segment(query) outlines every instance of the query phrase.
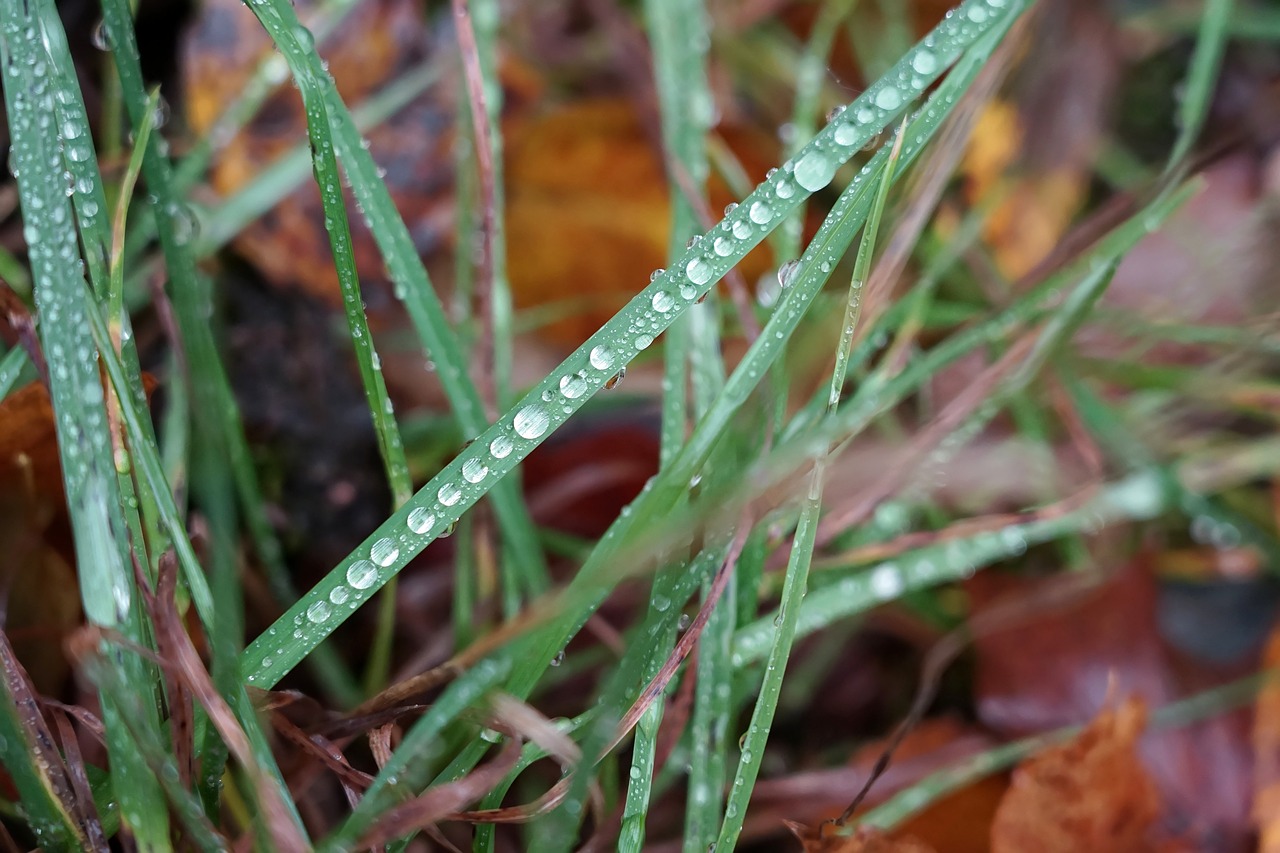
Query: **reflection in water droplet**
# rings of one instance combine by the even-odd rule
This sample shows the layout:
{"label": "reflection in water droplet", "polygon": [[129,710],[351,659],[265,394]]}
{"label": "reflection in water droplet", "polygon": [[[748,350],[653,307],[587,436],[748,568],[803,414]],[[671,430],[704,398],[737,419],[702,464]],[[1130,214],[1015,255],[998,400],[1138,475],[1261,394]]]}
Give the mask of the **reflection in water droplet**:
{"label": "reflection in water droplet", "polygon": [[732,232],[735,237],[740,240],[746,240],[752,235],[753,230],[750,224],[744,220],[736,220],[732,226]]}
{"label": "reflection in water droplet", "polygon": [[354,588],[358,590],[367,589],[373,585],[377,578],[377,569],[369,560],[358,560],[349,567],[346,572],[347,582]]}
{"label": "reflection in water droplet", "polygon": [[613,365],[615,360],[615,356],[612,350],[608,346],[600,345],[593,348],[590,353],[589,358],[590,364],[595,368],[599,370],[609,370]]}
{"label": "reflection in water droplet", "polygon": [[831,182],[832,175],[836,175],[836,162],[821,151],[813,150],[804,155],[796,165],[796,182],[810,192],[821,190]]}
{"label": "reflection in water droplet", "polygon": [[882,109],[889,110],[897,108],[902,102],[902,96],[895,87],[887,86],[879,91],[874,98],[874,103]]}
{"label": "reflection in water droplet", "polygon": [[711,267],[701,258],[694,258],[687,263],[685,270],[687,277],[695,284],[703,284],[710,280],[712,273]]}
{"label": "reflection in water droplet", "polygon": [[654,339],[653,336],[647,334],[643,334],[636,337],[634,343],[637,350],[641,350],[645,349],[652,344]]}
{"label": "reflection in water droplet", "polygon": [[540,406],[531,404],[523,408],[515,415],[513,424],[516,433],[523,438],[532,440],[540,437],[546,432],[550,425],[548,413]]}
{"label": "reflection in water droplet", "polygon": [[503,434],[494,438],[490,445],[490,453],[497,459],[502,459],[509,455],[513,449],[514,443],[509,435]]}
{"label": "reflection in water droplet", "polygon": [[785,263],[778,269],[777,276],[778,284],[784,289],[790,286],[794,282],[798,272],[800,263],[798,259],[794,259]]}
{"label": "reflection in water droplet", "polygon": [[398,546],[394,540],[389,538],[383,538],[375,542],[371,549],[370,555],[373,561],[378,565],[384,567],[392,565],[399,554]]}
{"label": "reflection in water droplet", "polygon": [[670,312],[675,305],[675,299],[671,294],[665,291],[659,291],[652,296],[651,304],[654,310],[664,313]]}
{"label": "reflection in water droplet", "polygon": [[769,206],[759,201],[755,201],[749,209],[749,217],[752,222],[761,225],[767,224],[773,218],[773,211]]}
{"label": "reflection in water droplet", "polygon": [[680,287],[680,295],[682,299],[691,300],[695,298],[698,294],[697,288],[690,284],[682,284]]}
{"label": "reflection in water droplet", "polygon": [[606,390],[610,390],[614,388],[622,381],[626,374],[626,368],[624,365],[616,374],[606,381],[604,387]]}
{"label": "reflection in water droplet", "polygon": [[487,476],[489,469],[479,458],[472,458],[463,463],[462,471],[463,476],[469,483],[478,483]]}
{"label": "reflection in water droplet", "polygon": [[349,599],[351,592],[346,586],[337,586],[329,593],[329,600],[335,605],[341,605]]}
{"label": "reflection in water droplet", "polygon": [[324,601],[317,601],[308,607],[306,614],[307,618],[313,623],[320,624],[327,620],[331,614],[331,608],[328,602]]}
{"label": "reflection in water droplet", "polygon": [[417,507],[410,512],[407,520],[407,524],[409,528],[413,533],[421,535],[427,533],[435,521],[435,515],[423,507]]}
{"label": "reflection in water droplet", "polygon": [[726,257],[732,254],[733,250],[733,243],[725,237],[721,236],[716,238],[713,244],[713,250],[717,256]]}
{"label": "reflection in water droplet", "polygon": [[588,387],[587,381],[583,376],[575,374],[562,376],[559,385],[561,394],[568,399],[576,399],[582,396],[586,391]]}
{"label": "reflection in water droplet", "polygon": [[437,497],[440,503],[445,506],[452,506],[460,500],[461,496],[461,490],[455,483],[446,483],[438,490]]}
{"label": "reflection in water droplet", "polygon": [[916,72],[927,75],[932,73],[938,68],[938,61],[935,55],[927,49],[920,48],[912,58],[911,63]]}

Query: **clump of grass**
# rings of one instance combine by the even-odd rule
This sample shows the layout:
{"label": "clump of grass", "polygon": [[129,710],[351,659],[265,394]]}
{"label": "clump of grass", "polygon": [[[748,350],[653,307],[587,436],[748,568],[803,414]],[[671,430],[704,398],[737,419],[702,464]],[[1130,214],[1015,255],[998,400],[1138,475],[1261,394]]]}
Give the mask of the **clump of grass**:
{"label": "clump of grass", "polygon": [[[1173,465],[1131,447],[1114,406],[1085,388],[1071,361],[1058,362],[1124,255],[1195,190],[1181,180],[1219,65],[1231,3],[1207,4],[1170,169],[1143,206],[1077,257],[923,347],[918,332],[939,311],[938,288],[982,223],[979,215],[935,250],[916,284],[858,316],[882,224],[891,216],[898,187],[965,103],[990,91],[978,82],[1028,5],[1024,0],[967,0],[716,222],[704,221],[708,121],[706,12],[699,0],[645,3],[673,207],[668,268],[532,389],[511,388],[512,320],[503,249],[500,105],[493,102],[498,8],[493,0],[454,4],[474,17],[462,26],[485,254],[475,273],[478,344],[469,351],[458,338],[314,42],[287,0],[248,3],[286,62],[306,108],[310,162],[322,201],[352,345],[394,501],[384,522],[309,592],[294,591],[270,526],[206,309],[210,286],[195,263],[303,176],[305,154],[283,159],[269,180],[215,210],[203,237],[195,236],[184,194],[208,158],[205,143],[176,171],[156,130],[157,100],[144,87],[128,3],[103,0],[104,31],[135,142],[114,222],[53,0],[0,9],[6,100],[31,270],[87,622],[77,661],[99,694],[109,769],[88,775],[63,725],[59,758],[28,681],[9,663],[0,704],[0,751],[34,838],[47,848],[103,847],[109,834],[127,831],[143,849],[223,848],[240,832],[283,850],[315,845],[333,851],[403,840],[475,805],[474,850],[492,850],[505,796],[537,760],[554,755],[566,776],[540,803],[521,811],[531,849],[572,848],[594,803],[597,832],[617,813],[620,849],[641,850],[654,801],[683,780],[672,766],[688,765],[682,834],[686,851],[732,849],[743,828],[796,641],[885,602],[950,582],[1038,545],[1181,508],[1232,526],[1270,550],[1274,537],[1186,485]],[[836,510],[823,499],[827,461],[962,357],[989,348],[1004,353],[913,441],[916,458],[960,445],[1004,409],[1030,403],[1043,372],[1056,372],[1088,427],[1132,464],[1081,502],[1031,511],[980,530],[907,545],[890,559],[843,558],[850,533],[876,542],[875,503],[910,498],[908,474],[890,471],[861,504]],[[324,753],[352,789],[351,811],[320,827],[305,823],[259,717],[258,697],[305,660],[332,696],[352,707],[385,684],[394,608],[382,606],[380,638],[363,687],[323,643],[336,628],[393,582],[399,571],[482,500],[491,504],[501,538],[503,626],[456,633],[473,639],[442,667],[360,706],[375,716],[417,692],[443,687],[369,776]],[[661,335],[664,347],[660,470],[561,588],[552,590],[540,537],[508,474]],[[362,304],[341,187],[344,174],[422,347],[435,363],[458,430],[474,440],[416,493]],[[572,721],[547,721],[527,705],[606,597],[632,578],[649,579],[648,603],[595,694]],[[178,331],[172,402],[160,437],[151,425],[123,293],[150,233],[162,252]],[[765,239],[789,258],[788,285],[735,367],[725,365],[715,284]],[[805,403],[788,384],[783,360],[797,332],[813,332],[832,277],[844,303],[830,380]],[[286,612],[266,632],[245,639],[238,541],[247,533]],[[820,13],[799,80],[795,126],[808,136],[819,99],[816,75],[848,4],[832,0]],[[913,791],[913,807],[1028,750],[1021,743]],[[667,691],[691,682],[690,725],[663,766]],[[808,197],[831,186],[841,192],[803,250],[800,226]],[[193,547],[179,481],[186,478],[210,533],[204,552]],[[208,674],[182,630],[177,608],[190,604],[209,643]],[[382,116],[432,77],[426,67],[372,106]],[[27,356],[17,348],[0,360],[0,394],[14,388]],[[892,801],[868,818],[879,826],[903,818],[909,809]],[[765,571],[782,541],[791,543],[779,572]],[[866,158],[860,150],[883,133],[886,140]],[[131,198],[139,174],[148,198]]]}

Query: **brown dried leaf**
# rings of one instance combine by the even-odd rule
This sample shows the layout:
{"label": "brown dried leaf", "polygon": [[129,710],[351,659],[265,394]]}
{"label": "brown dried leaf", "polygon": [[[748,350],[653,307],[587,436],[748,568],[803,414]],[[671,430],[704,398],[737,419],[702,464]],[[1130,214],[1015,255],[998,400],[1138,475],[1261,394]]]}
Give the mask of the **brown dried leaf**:
{"label": "brown dried leaf", "polygon": [[1050,748],[1024,762],[1014,772],[1010,789],[1001,803],[992,826],[992,853],[1022,853],[1033,850],[1045,853],[1088,851],[1095,853],[1137,853],[1153,849],[1147,835],[1162,806],[1155,786],[1139,761],[1135,747],[1146,723],[1145,704],[1139,699],[1131,698],[1115,710],[1105,710],[1070,743]]}

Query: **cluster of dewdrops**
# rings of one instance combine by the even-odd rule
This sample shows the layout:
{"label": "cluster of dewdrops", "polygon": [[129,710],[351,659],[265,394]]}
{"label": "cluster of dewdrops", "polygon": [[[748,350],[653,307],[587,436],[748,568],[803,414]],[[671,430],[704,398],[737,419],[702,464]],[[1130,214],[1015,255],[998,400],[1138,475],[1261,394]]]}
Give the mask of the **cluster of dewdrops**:
{"label": "cluster of dewdrops", "polygon": [[[536,400],[523,405],[487,446],[487,454],[474,455],[464,460],[458,472],[466,485],[480,485],[490,476],[490,463],[505,459],[516,449],[516,440],[536,441],[548,432],[553,423],[572,413],[577,402],[601,383],[611,388],[632,356],[650,346],[680,310],[702,297],[704,288],[731,266],[742,251],[742,244],[759,236],[798,202],[797,192],[817,192],[831,182],[839,166],[884,124],[885,116],[921,94],[941,65],[938,51],[946,34],[935,34],[909,55],[896,74],[873,87],[863,102],[834,116],[832,126],[794,160],[770,172],[761,188],[742,204],[726,207],[724,219],[709,236],[693,238],[679,275],[668,275],[665,270],[655,270],[649,280],[671,279],[670,283],[647,294],[621,334],[610,337],[614,345],[599,344],[588,352],[586,367],[565,373]],[[346,585],[339,585],[295,616],[295,639],[302,639],[304,623],[325,624],[340,608],[355,609],[379,583],[382,573],[392,571],[411,537],[427,538],[450,521],[421,505],[411,510],[405,519],[406,531],[396,536],[383,536],[373,541],[367,558],[356,559],[345,571]],[[1009,0],[987,0],[950,15],[950,25],[956,36],[964,36],[968,27],[983,23]],[[436,497],[440,510],[447,510],[462,501],[464,485],[451,478],[437,489]]]}

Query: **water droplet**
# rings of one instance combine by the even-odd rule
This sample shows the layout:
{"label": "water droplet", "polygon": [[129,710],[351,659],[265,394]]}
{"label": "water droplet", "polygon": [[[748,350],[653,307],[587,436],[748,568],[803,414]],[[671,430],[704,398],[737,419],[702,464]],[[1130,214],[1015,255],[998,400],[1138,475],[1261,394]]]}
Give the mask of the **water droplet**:
{"label": "water droplet", "polygon": [[812,192],[820,189],[830,183],[836,168],[836,162],[817,149],[808,152],[796,163],[795,176],[796,182],[803,188]]}
{"label": "water droplet", "polygon": [[727,217],[731,215],[738,207],[738,202],[731,202],[726,205],[723,211],[724,216]]}
{"label": "water droplet", "polygon": [[608,370],[613,366],[615,359],[615,354],[608,346],[600,345],[593,348],[590,353],[589,358],[590,364],[595,368],[599,370]]}
{"label": "water droplet", "polygon": [[559,385],[561,394],[568,399],[576,399],[582,396],[588,388],[588,383],[582,375],[574,374],[562,376]]}
{"label": "water droplet", "polygon": [[437,497],[440,503],[446,507],[455,505],[461,498],[461,490],[455,483],[446,483],[440,487],[437,493]]}
{"label": "water droplet", "polygon": [[650,283],[655,281],[664,274],[665,270],[664,268],[657,268],[651,272],[649,279]]}
{"label": "water droplet", "polygon": [[697,257],[689,261],[686,266],[685,271],[688,279],[697,285],[703,284],[710,280],[712,273],[711,267],[701,258]]}
{"label": "water droplet", "polygon": [[607,390],[612,390],[622,381],[626,374],[626,367],[624,366],[604,384],[604,388]]}
{"label": "water droplet", "polygon": [[843,122],[836,127],[834,134],[834,141],[838,144],[844,146],[853,146],[858,140],[859,130],[855,124],[847,122]]}
{"label": "water droplet", "polygon": [[938,62],[937,57],[929,50],[921,48],[915,54],[912,58],[911,63],[916,72],[925,75],[931,74],[938,68]]}
{"label": "water droplet", "polygon": [[105,25],[105,21],[99,20],[94,26],[91,35],[91,44],[97,49],[101,51],[108,51],[112,49],[111,41]]}
{"label": "water droplet", "polygon": [[670,312],[675,305],[675,299],[669,292],[663,291],[659,291],[652,296],[651,304],[654,310],[664,313]]}
{"label": "water droplet", "polygon": [[892,110],[897,108],[902,102],[902,97],[896,88],[890,86],[886,86],[875,95],[874,102],[877,107],[886,110]]}
{"label": "water droplet", "polygon": [[157,101],[156,105],[151,115],[153,129],[157,130],[164,127],[169,119],[170,115],[170,108],[168,102],[161,96]]}
{"label": "water droplet", "polygon": [[891,599],[896,597],[903,591],[903,582],[902,577],[895,564],[887,563],[879,566],[873,570],[870,579],[870,587],[874,595],[883,600]]}
{"label": "water droplet", "polygon": [[795,186],[789,181],[783,180],[775,185],[774,189],[775,193],[779,199],[789,199],[795,194]]}
{"label": "water droplet", "polygon": [[644,350],[652,344],[654,339],[653,336],[646,334],[641,334],[636,337],[634,343],[637,350]]}
{"label": "water droplet", "polygon": [[455,531],[457,524],[456,520],[446,525],[436,536],[441,539],[450,537]]}
{"label": "water droplet", "polygon": [[393,564],[399,553],[398,545],[393,539],[387,538],[381,538],[371,548],[371,558],[378,566],[387,567]]}
{"label": "water droplet", "polygon": [[545,434],[550,425],[549,416],[543,408],[537,405],[528,405],[520,410],[514,417],[514,428],[517,434],[523,438],[533,440]]}
{"label": "water droplet", "polygon": [[486,477],[489,471],[488,467],[476,457],[465,461],[462,468],[463,477],[470,483],[478,483]]}
{"label": "water droplet", "polygon": [[797,276],[800,264],[799,259],[794,259],[785,263],[778,269],[777,276],[778,284],[784,289],[790,286],[795,280]]}
{"label": "water droplet", "polygon": [[549,663],[553,667],[557,667],[562,664],[565,656],[564,650],[559,650]]}
{"label": "water droplet", "polygon": [[749,209],[749,217],[752,222],[761,225],[767,224],[773,218],[773,211],[769,206],[760,201],[755,201]]}
{"label": "water droplet", "polygon": [[679,289],[681,298],[685,300],[691,300],[698,296],[698,291],[696,287],[691,284],[687,283],[681,285]]}
{"label": "water droplet", "polygon": [[490,445],[490,453],[497,459],[502,459],[509,455],[513,449],[514,443],[509,435],[503,434],[494,438]]}
{"label": "water droplet", "polygon": [[685,613],[680,616],[677,625],[677,630],[682,631],[687,630],[692,620],[690,614]]}
{"label": "water droplet", "polygon": [[987,19],[989,14],[986,8],[979,5],[974,5],[969,9],[967,14],[969,19],[975,23],[984,23]]}
{"label": "water droplet", "polygon": [[313,623],[320,624],[327,620],[331,614],[331,608],[328,602],[324,601],[317,601],[310,605],[306,612],[307,618]]}
{"label": "water droplet", "polygon": [[330,591],[329,600],[335,605],[342,605],[349,599],[351,592],[346,586],[339,586]]}
{"label": "water droplet", "polygon": [[721,236],[716,238],[713,245],[713,250],[717,256],[723,257],[727,257],[732,254],[734,246],[733,242],[725,237]]}
{"label": "water droplet", "polygon": [[736,220],[732,226],[732,232],[735,237],[740,240],[746,240],[752,235],[753,230],[748,222],[744,220]]}
{"label": "water droplet", "polygon": [[354,589],[361,590],[371,588],[377,579],[377,569],[369,560],[358,560],[349,567],[346,572],[346,580]]}
{"label": "water droplet", "polygon": [[407,520],[407,524],[409,528],[413,533],[421,535],[426,533],[435,522],[435,515],[423,507],[416,507],[410,513]]}

